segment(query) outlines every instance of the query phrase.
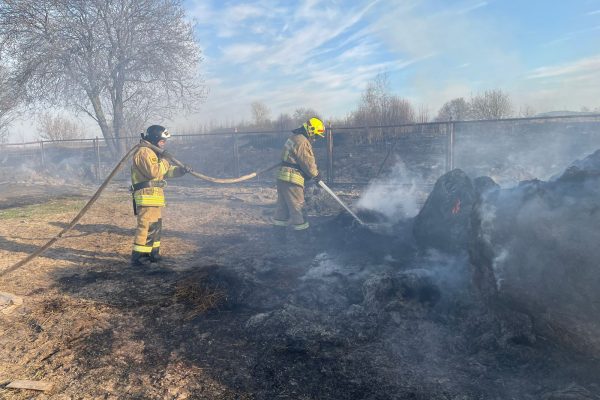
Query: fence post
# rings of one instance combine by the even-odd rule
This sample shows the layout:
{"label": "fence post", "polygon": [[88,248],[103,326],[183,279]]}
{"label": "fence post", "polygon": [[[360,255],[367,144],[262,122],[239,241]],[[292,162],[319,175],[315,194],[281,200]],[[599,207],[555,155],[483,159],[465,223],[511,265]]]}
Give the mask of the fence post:
{"label": "fence post", "polygon": [[94,144],[94,148],[96,167],[96,180],[100,182],[100,159],[99,144],[99,140],[97,136],[96,137],[93,142]]}
{"label": "fence post", "polygon": [[239,152],[237,135],[238,129],[236,128],[238,127],[234,128],[234,133],[232,134],[233,138],[233,151],[234,163],[235,173],[237,177],[241,176],[240,165]]}
{"label": "fence post", "polygon": [[334,183],[333,155],[333,136],[331,122],[329,122],[326,136],[327,140],[327,181],[328,185],[333,185]]}
{"label": "fence post", "polygon": [[449,122],[447,125],[447,144],[446,167],[446,173],[454,169],[454,156],[455,134],[454,129],[455,125],[454,122]]}
{"label": "fence post", "polygon": [[43,169],[46,169],[45,150],[44,147],[44,141],[42,140],[40,140],[40,144],[41,160],[41,164]]}

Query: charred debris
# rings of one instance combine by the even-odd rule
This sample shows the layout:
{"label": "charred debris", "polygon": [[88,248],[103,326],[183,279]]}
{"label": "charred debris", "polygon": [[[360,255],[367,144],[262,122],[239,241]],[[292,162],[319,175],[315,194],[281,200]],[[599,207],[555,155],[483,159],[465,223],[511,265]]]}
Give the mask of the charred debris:
{"label": "charred debris", "polygon": [[[192,313],[201,304],[188,303],[191,327],[215,318],[221,309],[230,311],[225,337],[242,337],[245,342],[244,361],[226,381],[240,390],[251,392],[257,398],[274,398],[284,392],[289,398],[374,399],[600,399],[600,291],[599,245],[600,150],[548,181],[528,180],[511,189],[502,189],[490,177],[471,178],[458,168],[440,177],[416,218],[402,220],[379,232],[358,224],[345,213],[317,226],[311,244],[290,256],[289,248],[281,250],[278,256],[248,265],[211,267],[211,271],[186,282],[194,282],[217,303],[205,313]],[[384,215],[361,209],[358,216],[367,223],[386,224]],[[180,284],[181,293],[191,288]],[[203,349],[190,347],[193,354]]]}
{"label": "charred debris", "polygon": [[[186,364],[195,366],[240,396],[221,398],[292,399],[600,399],[600,304],[599,246],[600,150],[547,181],[531,180],[505,190],[488,177],[472,178],[457,168],[439,178],[417,216],[392,223],[381,213],[361,209],[358,214],[366,226],[357,224],[351,216],[343,214],[313,224],[313,238],[299,247],[271,238],[268,232],[255,232],[264,243],[271,241],[270,251],[223,265],[191,264],[185,268],[123,269],[63,275],[57,280],[60,291],[78,296],[115,291],[105,306],[140,324],[138,331],[145,344],[145,361],[134,368],[160,376],[173,355]],[[84,370],[95,370],[113,358],[107,345],[115,331],[111,326],[83,342],[80,359]],[[203,398],[201,384],[190,389],[193,398]],[[62,308],[60,303],[48,303],[46,307]]]}

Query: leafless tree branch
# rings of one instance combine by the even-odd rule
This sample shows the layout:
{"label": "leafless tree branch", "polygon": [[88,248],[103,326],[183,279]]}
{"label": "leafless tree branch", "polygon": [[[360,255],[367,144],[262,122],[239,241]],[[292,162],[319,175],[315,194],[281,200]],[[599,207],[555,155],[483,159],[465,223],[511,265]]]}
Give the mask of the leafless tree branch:
{"label": "leafless tree branch", "polygon": [[87,114],[97,122],[104,136],[116,152],[122,151],[119,139],[129,131],[128,124],[134,120],[139,124],[147,123],[147,118],[168,118],[175,112],[194,108],[205,98],[205,91],[198,74],[201,52],[193,33],[193,27],[185,18],[183,6],[179,0],[4,0],[0,5],[0,53],[13,61],[10,66],[11,82],[18,87],[23,88],[24,98],[29,104],[47,104],[65,107]]}

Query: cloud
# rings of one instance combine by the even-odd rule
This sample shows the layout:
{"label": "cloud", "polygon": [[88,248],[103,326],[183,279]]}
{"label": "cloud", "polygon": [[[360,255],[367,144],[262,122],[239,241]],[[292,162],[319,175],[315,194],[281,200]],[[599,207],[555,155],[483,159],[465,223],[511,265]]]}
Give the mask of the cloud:
{"label": "cloud", "polygon": [[[339,36],[361,20],[376,2],[372,2],[358,10],[350,10],[346,13],[330,13],[329,17],[325,18],[318,11],[312,9],[317,2],[313,0],[307,0],[304,5],[295,13],[295,18],[300,21],[299,27],[292,36],[285,38],[274,51],[272,55],[265,62],[272,64],[284,64],[289,62],[290,58],[296,57],[300,54],[304,57],[308,58],[323,45]],[[319,18],[314,18],[315,15],[319,15]]]}
{"label": "cloud", "polygon": [[343,87],[352,88],[356,94],[363,90],[366,83],[379,73],[384,72],[389,73],[407,68],[410,66],[423,60],[424,58],[406,59],[394,59],[386,61],[375,62],[367,64],[353,65],[338,63],[336,59],[332,59],[328,68],[310,68],[309,80],[326,88],[333,89]]}
{"label": "cloud", "polygon": [[[526,48],[537,43],[524,44],[522,27],[516,19],[501,23],[491,10],[504,6],[491,0],[464,0],[452,3],[423,0],[407,0],[400,2],[357,0],[353,2],[341,2],[337,0],[255,0],[220,3],[201,1],[214,7],[196,6],[195,10],[209,16],[203,18],[208,48],[204,67],[212,76],[211,95],[204,107],[205,113],[235,119],[249,116],[249,104],[256,99],[266,102],[276,116],[279,112],[291,112],[298,107],[312,107],[327,115],[343,115],[356,107],[365,86],[377,73],[387,72],[392,80],[392,92],[419,104],[426,104],[432,111],[454,97],[467,97],[484,89],[499,88],[509,92],[516,103],[523,101],[544,112],[553,100],[563,108],[587,99],[593,102],[595,89],[590,83],[595,76],[596,56],[587,56],[571,62],[559,62],[566,57],[558,53],[561,43],[575,38],[584,40],[597,27],[587,28],[565,34],[554,41],[556,63],[531,70]],[[570,93],[571,99],[565,99],[561,92]],[[317,87],[319,96],[310,95]],[[527,25],[528,33],[536,27]]]}
{"label": "cloud", "polygon": [[456,14],[465,14],[480,8],[484,7],[488,5],[488,2],[486,1],[481,1],[483,2],[476,3],[472,5],[468,6],[463,9],[456,11]]}
{"label": "cloud", "polygon": [[376,54],[377,46],[375,43],[364,41],[346,50],[341,54],[339,55],[338,60],[344,62],[351,61],[357,59],[363,59],[371,55]]}
{"label": "cloud", "polygon": [[[433,53],[440,54],[445,53],[456,59],[477,59],[484,62],[491,61],[490,55],[498,56],[504,53],[510,53],[514,47],[513,40],[514,36],[509,27],[499,24],[495,20],[480,16],[475,17],[464,11],[472,10],[486,6],[489,2],[480,2],[466,8],[458,8],[453,7],[424,9],[415,7],[410,4],[387,10],[376,23],[376,33],[386,43],[390,50],[395,52],[413,57]],[[502,57],[493,60],[490,64],[501,63],[506,60]],[[505,70],[506,66],[501,67]]]}
{"label": "cloud", "polygon": [[587,15],[595,15],[600,14],[600,9],[598,10],[591,11],[587,13],[585,14]]}
{"label": "cloud", "polygon": [[573,62],[563,64],[555,66],[546,66],[537,68],[530,73],[527,78],[532,79],[550,78],[559,77],[566,75],[578,74],[586,72],[596,71],[596,72],[600,71],[600,55],[596,55],[596,56],[580,59]]}
{"label": "cloud", "polygon": [[238,64],[247,62],[253,59],[258,58],[266,52],[267,48],[265,45],[258,44],[254,43],[238,43],[226,47],[222,49],[223,59],[224,61]]}
{"label": "cloud", "polygon": [[[220,10],[212,10],[212,26],[221,34],[232,34],[228,42],[219,46],[220,52],[211,70],[218,74],[235,73],[214,89],[204,109],[226,108],[247,115],[250,102],[256,99],[256,85],[251,89],[241,76],[251,76],[252,80],[261,81],[266,90],[259,95],[276,113],[301,106],[324,107],[326,113],[345,113],[354,108],[367,82],[380,72],[395,73],[403,71],[399,76],[414,76],[411,89],[399,94],[420,102],[434,98],[434,105],[444,102],[439,98],[445,87],[464,89],[466,83],[450,84],[437,82],[447,71],[439,72],[446,65],[465,65],[468,59],[471,71],[481,67],[481,55],[491,66],[488,70],[506,71],[507,58],[491,45],[502,46],[503,33],[494,33],[494,25],[478,16],[475,20],[468,12],[489,6],[488,0],[423,11],[423,2],[414,0],[394,4],[378,1],[359,1],[349,6],[336,1],[305,0],[295,4],[261,0],[241,6],[230,6]],[[304,92],[309,85],[317,85],[320,91],[318,104],[306,104]],[[247,35],[248,29],[256,34],[250,44],[247,37],[240,37],[240,32]],[[222,64],[235,66],[236,72],[226,72]],[[445,54],[455,54],[453,60],[446,59]],[[269,7],[275,10],[271,13],[264,13]],[[231,90],[226,86],[234,86],[238,92]],[[216,21],[226,26],[216,26]],[[230,22],[237,17],[237,23]]]}
{"label": "cloud", "polygon": [[248,4],[241,4],[239,5],[232,6],[224,10],[224,16],[227,20],[234,21],[238,23],[245,20],[252,18],[264,17],[269,14],[269,10],[265,8],[254,5]]}
{"label": "cloud", "polygon": [[600,88],[595,83],[600,81],[600,54],[554,65],[548,65],[531,70],[514,90],[515,97],[523,104],[531,105],[537,110],[578,110],[584,106],[593,108],[600,106]]}
{"label": "cloud", "polygon": [[568,41],[576,38],[581,35],[600,30],[600,25],[581,30],[570,32],[558,38],[543,44],[544,47],[558,45],[556,44],[561,44]]}

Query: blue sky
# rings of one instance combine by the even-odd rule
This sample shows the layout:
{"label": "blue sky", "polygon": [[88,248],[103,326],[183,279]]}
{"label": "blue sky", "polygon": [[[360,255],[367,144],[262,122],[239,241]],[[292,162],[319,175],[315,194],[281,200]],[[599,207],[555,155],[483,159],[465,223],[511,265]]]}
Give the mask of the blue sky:
{"label": "blue sky", "polygon": [[539,112],[543,111],[600,107],[600,0],[547,1],[487,0],[456,1],[422,0],[337,1],[333,0],[261,0],[251,1],[185,0],[184,4],[190,17],[196,21],[198,38],[204,55],[201,71],[210,92],[200,112],[185,120],[205,123],[250,120],[250,102],[262,101],[271,109],[273,118],[282,112],[292,113],[297,107],[312,107],[326,117],[343,117],[357,105],[367,82],[382,72],[388,73],[392,93],[410,99],[416,107],[427,106],[432,117],[446,100],[499,87],[510,94],[517,109],[525,104]]}

